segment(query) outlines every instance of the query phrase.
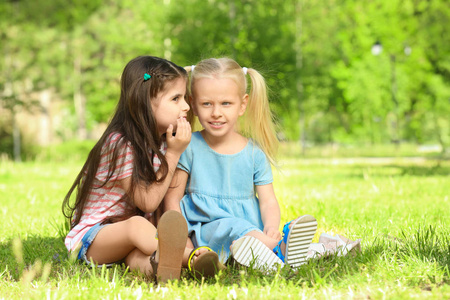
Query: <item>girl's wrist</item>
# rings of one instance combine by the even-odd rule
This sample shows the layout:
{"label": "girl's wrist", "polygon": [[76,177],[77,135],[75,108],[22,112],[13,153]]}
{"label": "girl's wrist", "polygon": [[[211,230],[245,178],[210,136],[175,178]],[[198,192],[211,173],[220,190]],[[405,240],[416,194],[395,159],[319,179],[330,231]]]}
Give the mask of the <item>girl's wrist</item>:
{"label": "girl's wrist", "polygon": [[173,150],[169,148],[168,148],[165,155],[166,159],[167,160],[172,159],[176,159],[178,161],[180,157],[182,152],[180,153],[179,151]]}
{"label": "girl's wrist", "polygon": [[279,227],[270,225],[268,226],[264,226],[264,230],[273,229],[278,230],[278,228]]}

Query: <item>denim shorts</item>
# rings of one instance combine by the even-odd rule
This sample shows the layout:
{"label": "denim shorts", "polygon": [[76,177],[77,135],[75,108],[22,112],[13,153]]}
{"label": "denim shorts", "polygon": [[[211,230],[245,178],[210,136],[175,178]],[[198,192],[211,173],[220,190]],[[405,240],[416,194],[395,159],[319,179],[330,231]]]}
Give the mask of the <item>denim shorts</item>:
{"label": "denim shorts", "polygon": [[[81,241],[81,248],[78,254],[78,255],[77,259],[82,261],[83,262],[88,265],[91,265],[91,262],[86,256],[87,251],[90,246],[98,233],[101,229],[110,224],[105,224],[103,225],[99,223],[95,225],[90,229],[89,229],[83,237]],[[109,264],[105,264],[107,268],[113,265],[113,263]],[[100,268],[104,265],[99,265]]]}

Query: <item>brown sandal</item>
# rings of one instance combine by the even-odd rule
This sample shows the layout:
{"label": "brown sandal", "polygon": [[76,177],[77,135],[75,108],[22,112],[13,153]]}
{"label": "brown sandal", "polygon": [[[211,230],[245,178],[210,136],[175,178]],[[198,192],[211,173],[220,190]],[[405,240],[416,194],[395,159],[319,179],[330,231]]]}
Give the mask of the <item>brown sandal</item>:
{"label": "brown sandal", "polygon": [[154,251],[152,255],[150,257],[150,262],[152,269],[152,273],[153,271],[151,278],[153,280],[157,279],[156,278],[155,274],[157,273],[158,265],[158,261],[157,263],[155,259],[156,255],[156,251]]}
{"label": "brown sandal", "polygon": [[[214,277],[217,272],[226,268],[219,260],[218,254],[210,248],[206,246],[202,246],[194,249],[190,254],[188,262],[188,268],[194,278],[199,279],[203,277],[210,278]],[[194,260],[194,256],[196,251],[203,248],[209,251],[201,254]]]}
{"label": "brown sandal", "polygon": [[183,216],[178,211],[170,210],[163,214],[158,223],[157,232],[159,250],[159,262],[155,261],[156,252],[149,258],[153,269],[153,274],[156,274],[156,278],[157,282],[164,283],[169,280],[178,279],[180,278],[182,264],[182,260],[186,245],[188,233],[187,224]]}

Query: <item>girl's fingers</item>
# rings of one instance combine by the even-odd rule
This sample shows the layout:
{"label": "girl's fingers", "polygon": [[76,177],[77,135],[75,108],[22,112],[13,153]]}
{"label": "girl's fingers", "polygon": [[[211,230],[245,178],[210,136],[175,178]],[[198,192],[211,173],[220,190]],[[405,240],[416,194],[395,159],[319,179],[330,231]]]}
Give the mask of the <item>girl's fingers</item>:
{"label": "girl's fingers", "polygon": [[173,133],[173,126],[171,123],[167,129],[166,134],[167,137],[171,137]]}
{"label": "girl's fingers", "polygon": [[181,119],[177,119],[177,130],[175,135],[178,139],[180,137],[184,134],[183,131],[184,131],[183,126],[183,120]]}
{"label": "girl's fingers", "polygon": [[177,120],[177,136],[181,138],[186,138],[190,137],[191,131],[190,124],[186,119],[182,118],[181,118]]}
{"label": "girl's fingers", "polygon": [[185,136],[186,138],[190,138],[192,132],[191,131],[191,126],[189,122],[185,120]]}
{"label": "girl's fingers", "polygon": [[172,149],[172,151],[179,152],[180,154],[185,150],[189,143],[191,138],[191,127],[188,121],[183,118],[179,118],[181,119],[177,119],[177,125],[176,123],[177,128],[176,132],[173,136],[174,127],[172,124],[167,128],[166,135],[167,144],[168,148]]}

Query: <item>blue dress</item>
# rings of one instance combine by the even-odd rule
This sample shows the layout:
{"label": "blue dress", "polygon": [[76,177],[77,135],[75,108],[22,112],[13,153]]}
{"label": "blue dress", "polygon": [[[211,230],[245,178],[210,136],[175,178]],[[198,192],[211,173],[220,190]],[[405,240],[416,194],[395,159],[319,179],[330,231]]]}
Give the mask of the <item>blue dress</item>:
{"label": "blue dress", "polygon": [[211,149],[203,138],[200,132],[194,132],[189,145],[179,160],[178,167],[189,174],[185,195],[180,202],[181,210],[188,223],[189,234],[195,246],[208,246],[218,253],[222,263],[228,258],[230,245],[235,240],[254,230],[262,231],[263,227],[258,200],[255,194],[255,185],[265,185],[273,182],[271,167],[264,152],[250,139],[244,149],[235,154],[227,155],[218,153]]}

